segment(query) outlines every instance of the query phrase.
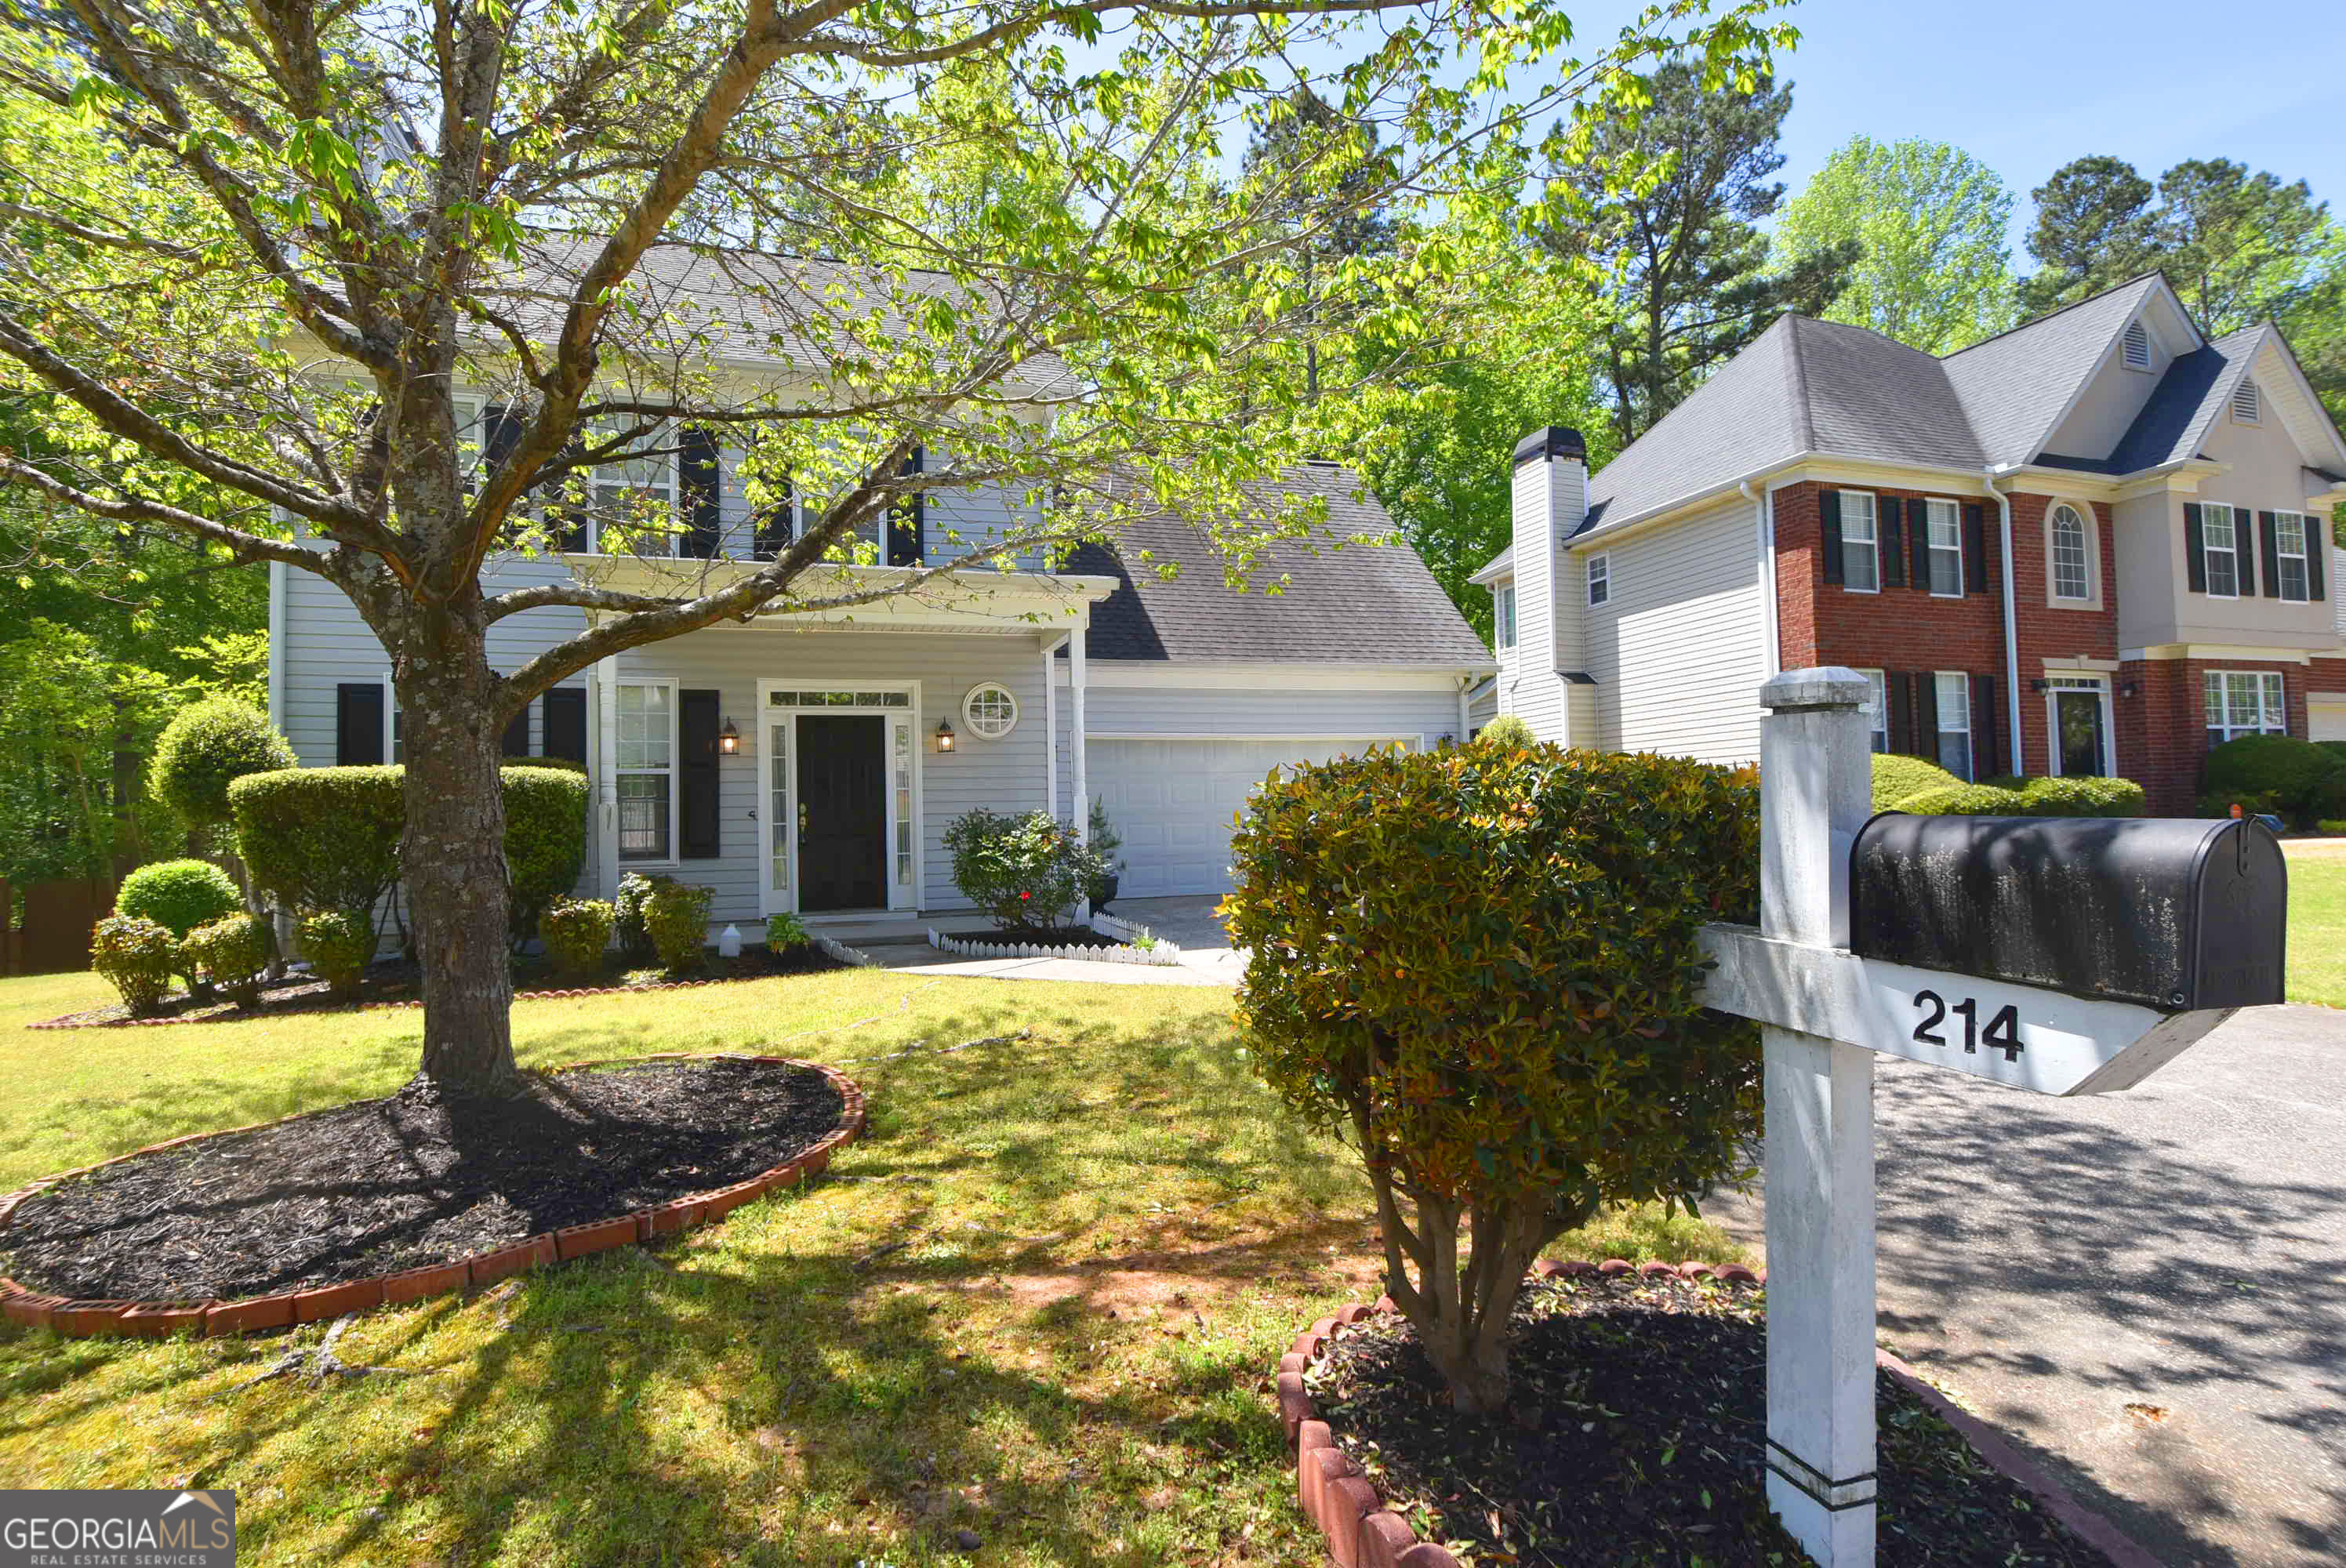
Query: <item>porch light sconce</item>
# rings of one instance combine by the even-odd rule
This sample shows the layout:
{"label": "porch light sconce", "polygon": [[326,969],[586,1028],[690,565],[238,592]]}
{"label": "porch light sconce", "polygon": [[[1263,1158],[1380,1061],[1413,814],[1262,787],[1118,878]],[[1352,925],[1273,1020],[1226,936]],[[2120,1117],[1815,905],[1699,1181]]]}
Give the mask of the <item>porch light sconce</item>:
{"label": "porch light sconce", "polygon": [[2047,688],[2047,683],[2045,679],[2039,678],[2030,681],[2030,691],[2036,693],[2044,693]]}
{"label": "porch light sconce", "polygon": [[942,720],[934,733],[936,750],[940,753],[951,753],[955,749],[956,735],[948,720]]}
{"label": "porch light sconce", "polygon": [[718,748],[720,753],[727,755],[734,755],[739,753],[740,743],[740,732],[729,716],[718,736]]}

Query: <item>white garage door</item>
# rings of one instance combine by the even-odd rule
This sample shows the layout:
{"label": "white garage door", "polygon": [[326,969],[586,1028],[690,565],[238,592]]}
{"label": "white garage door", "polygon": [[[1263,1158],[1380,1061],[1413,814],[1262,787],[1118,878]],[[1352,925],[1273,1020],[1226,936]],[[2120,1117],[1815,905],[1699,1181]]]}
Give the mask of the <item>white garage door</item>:
{"label": "white garage door", "polygon": [[2330,697],[2315,694],[2309,697],[2309,720],[2310,738],[2317,741],[2327,740],[2346,741],[2346,697]]}
{"label": "white garage door", "polygon": [[1371,746],[1397,737],[1352,738],[1092,739],[1086,759],[1089,789],[1100,799],[1123,843],[1119,898],[1226,892],[1230,889],[1227,852],[1235,818],[1251,791],[1276,767],[1362,752]]}

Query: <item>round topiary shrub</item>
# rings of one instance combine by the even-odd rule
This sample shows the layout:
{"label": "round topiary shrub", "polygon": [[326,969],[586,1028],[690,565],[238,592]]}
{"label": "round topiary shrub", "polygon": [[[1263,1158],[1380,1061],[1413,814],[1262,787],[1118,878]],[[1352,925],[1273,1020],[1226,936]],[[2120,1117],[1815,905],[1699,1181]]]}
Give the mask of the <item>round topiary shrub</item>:
{"label": "round topiary shrub", "polygon": [[149,1016],[158,1009],[180,962],[179,942],[168,929],[152,919],[118,913],[99,920],[94,926],[91,942],[92,969],[113,984],[134,1016]]}
{"label": "round topiary shrub", "polygon": [[505,844],[511,881],[510,924],[516,944],[539,932],[542,913],[554,900],[569,892],[577,881],[586,856],[586,818],[590,787],[585,773],[533,763],[504,765],[500,773],[506,820]]}
{"label": "round topiary shrub", "polygon": [[1985,785],[1956,783],[1953,785],[1927,789],[1901,800],[1894,809],[1913,814],[1945,815],[2019,816],[2035,815],[2024,792]]}
{"label": "round topiary shrub", "polygon": [[2046,817],[2127,818],[2144,815],[2147,799],[2143,786],[2130,780],[2112,778],[2033,778],[2018,789],[2029,815]]}
{"label": "round topiary shrub", "polygon": [[[1760,795],[1756,773],[1647,755],[1467,746],[1419,754],[1393,750],[1296,769],[1264,784],[1231,843],[1235,890],[1222,908],[1234,944],[1251,950],[1239,1008],[1254,1067],[1298,1115],[1360,1149],[1376,1196],[1388,1263],[1386,1284],[1463,1410],[1496,1410],[1507,1391],[1505,1324],[1526,1270],[1543,1246],[1610,1202],[1686,1202],[1744,1171],[1760,1125],[1761,1062],[1756,1025],[1702,1009],[1706,963],[1695,938],[1703,922],[1757,919]],[[1459,1234],[1471,1217],[1471,1263]]]}
{"label": "round topiary shrub", "polygon": [[[124,879],[117,892],[117,910],[118,913],[152,920],[168,930],[176,942],[198,927],[243,909],[243,899],[234,881],[217,866],[200,860],[181,859],[151,863],[136,869]],[[182,970],[192,991],[201,991],[197,966],[189,962]]]}
{"label": "round topiary shrub", "polygon": [[1483,727],[1474,737],[1474,743],[1504,749],[1521,749],[1535,745],[1535,738],[1528,724],[1516,714],[1499,714]]}
{"label": "round topiary shrub", "polygon": [[248,775],[293,768],[298,761],[291,747],[260,708],[232,697],[219,695],[199,700],[179,710],[160,732],[148,765],[148,792],[192,828],[210,828],[227,823],[231,816],[228,790],[235,780]]}
{"label": "round topiary shrub", "polygon": [[1961,785],[1963,781],[1949,770],[1922,758],[1878,752],[1872,756],[1872,805],[1874,810],[1908,809],[1903,801],[1924,790]]}
{"label": "round topiary shrub", "polygon": [[2338,812],[2332,806],[2346,806],[2346,764],[2322,745],[2288,736],[2258,734],[2238,737],[2209,750],[2204,767],[2203,793],[2225,803],[2260,799],[2270,802],[2271,809],[2299,826]]}
{"label": "round topiary shrub", "polygon": [[556,899],[541,916],[540,928],[550,957],[560,972],[575,976],[592,976],[601,972],[614,929],[616,913],[613,904],[606,901],[568,899]]}
{"label": "round topiary shrub", "polygon": [[943,844],[953,859],[954,884],[999,928],[1054,931],[1067,925],[1092,886],[1107,874],[1105,858],[1049,813],[1038,810],[1014,817],[980,807],[957,817],[946,829]]}
{"label": "round topiary shrub", "polygon": [[313,972],[327,982],[333,995],[346,1000],[356,995],[378,945],[370,921],[363,916],[339,910],[315,911],[302,917],[298,929],[301,949],[310,961]]}
{"label": "round topiary shrub", "polygon": [[674,974],[697,972],[704,966],[709,914],[713,900],[713,889],[668,879],[658,879],[643,902],[643,915],[647,932],[664,972]]}
{"label": "round topiary shrub", "polygon": [[189,932],[181,942],[182,962],[190,972],[199,968],[214,985],[223,988],[237,1003],[249,1007],[258,1003],[260,973],[270,961],[273,946],[265,921],[241,911],[205,924]]}

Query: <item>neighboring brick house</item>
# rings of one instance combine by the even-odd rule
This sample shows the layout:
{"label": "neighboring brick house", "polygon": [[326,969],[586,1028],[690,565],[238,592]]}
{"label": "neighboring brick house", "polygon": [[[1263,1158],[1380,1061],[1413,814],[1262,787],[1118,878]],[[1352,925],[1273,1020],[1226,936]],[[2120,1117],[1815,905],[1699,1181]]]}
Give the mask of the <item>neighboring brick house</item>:
{"label": "neighboring brick house", "polygon": [[2346,501],[2346,443],[2270,322],[2206,341],[2162,276],[2150,274],[1960,352],[1938,359],[1861,329],[1788,315],[1627,451],[1592,475],[1576,433],[1552,428],[1528,436],[1515,453],[1514,545],[1475,576],[1494,595],[1500,667],[1489,703],[1565,743],[1750,761],[1759,753],[1758,686],[1778,668],[1847,665],[1875,678],[1875,748],[1931,757],[1963,775],[2117,774],[2144,783],[2155,813],[2189,812],[2208,745],[2247,730],[2346,739],[2346,554],[2330,545],[2331,509]]}

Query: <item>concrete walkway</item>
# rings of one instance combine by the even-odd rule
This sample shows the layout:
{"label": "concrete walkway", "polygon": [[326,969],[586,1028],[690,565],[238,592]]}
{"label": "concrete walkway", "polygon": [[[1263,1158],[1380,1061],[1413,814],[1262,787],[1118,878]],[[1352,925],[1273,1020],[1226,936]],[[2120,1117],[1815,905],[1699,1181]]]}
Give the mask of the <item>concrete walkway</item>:
{"label": "concrete walkway", "polygon": [[1214,911],[1219,896],[1118,901],[1111,911],[1166,939],[1183,950],[1180,963],[1168,966],[1131,964],[1065,958],[964,958],[917,943],[860,943],[861,949],[889,969],[932,975],[1096,983],[1233,988],[1243,973],[1247,953],[1232,948]]}
{"label": "concrete walkway", "polygon": [[[2167,1563],[2311,1566],[2346,1562],[2346,1012],[2293,1005],[2245,1012],[2134,1091],[2068,1099],[2033,1095],[1889,1057],[1877,1058],[1879,1319],[1884,1340],[1951,1390],[1969,1408],[2036,1452],[2072,1489]],[[1763,1244],[1761,1204],[1724,1197],[1705,1209],[1757,1250]]]}

